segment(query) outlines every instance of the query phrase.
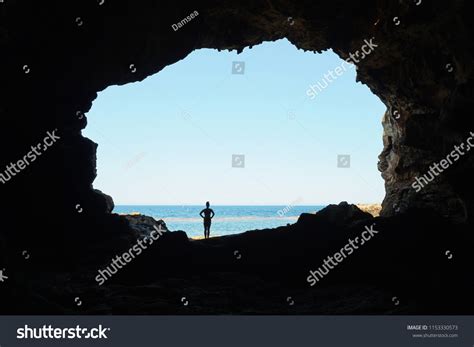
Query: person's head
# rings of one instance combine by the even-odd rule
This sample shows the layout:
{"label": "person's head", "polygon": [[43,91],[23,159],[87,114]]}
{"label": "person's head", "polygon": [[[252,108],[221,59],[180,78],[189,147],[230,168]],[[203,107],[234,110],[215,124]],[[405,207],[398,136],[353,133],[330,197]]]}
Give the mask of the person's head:
{"label": "person's head", "polygon": [[206,203],[206,207],[209,208],[210,204],[208,200]]}

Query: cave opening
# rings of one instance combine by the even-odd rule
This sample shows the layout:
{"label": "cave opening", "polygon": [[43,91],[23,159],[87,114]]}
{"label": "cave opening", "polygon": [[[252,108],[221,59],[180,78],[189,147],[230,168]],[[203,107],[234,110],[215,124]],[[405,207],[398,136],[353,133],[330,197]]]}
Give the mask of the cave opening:
{"label": "cave opening", "polygon": [[[6,19],[1,25],[2,75],[6,86],[0,111],[3,120],[4,168],[22,158],[49,131],[57,128],[61,140],[18,176],[2,185],[3,211],[7,225],[0,231],[1,266],[12,287],[1,296],[3,312],[18,314],[73,314],[75,296],[83,298],[82,313],[199,314],[472,314],[473,281],[468,264],[472,263],[473,155],[464,157],[418,192],[411,186],[473,132],[472,25],[467,1],[393,2],[305,2],[267,1],[245,2],[204,2],[192,7],[186,2],[135,2],[119,0],[95,2],[6,2],[1,6]],[[217,206],[220,198],[210,194],[208,181],[189,181],[204,174],[205,164],[191,135],[209,143],[207,150],[221,150],[222,156],[210,156],[232,179],[212,187],[230,196],[247,198],[239,204],[280,204],[272,213],[287,213],[298,197],[310,197],[303,203],[361,202],[357,190],[371,192],[354,170],[366,160],[375,180],[381,179],[374,166],[381,148],[379,111],[372,113],[348,103],[364,99],[353,91],[366,86],[387,106],[383,121],[383,147],[378,167],[384,178],[386,191],[381,218],[373,218],[350,205],[330,206],[316,215],[306,215],[293,225],[266,232],[257,231],[207,240],[189,240],[183,232],[169,232],[98,291],[94,277],[118,255],[132,248],[141,237],[125,218],[112,213],[111,199],[91,187],[98,188],[114,197],[117,208],[123,204],[199,204],[196,216],[206,200]],[[218,105],[219,99],[205,93],[205,85],[193,82],[197,75],[201,83],[211,78],[203,63],[207,62],[228,81],[215,92],[228,91],[225,106],[213,118],[213,126],[225,122],[232,135],[204,128],[226,146],[218,146],[194,127],[191,121],[206,125],[211,109],[194,109],[192,101],[211,98]],[[333,50],[341,59],[323,69],[296,71],[304,64],[288,64],[277,49],[261,66],[245,55],[284,37],[307,54],[314,68]],[[375,222],[380,234],[313,288],[306,281],[310,270],[318,269],[325,259]],[[242,54],[230,56],[221,64],[207,57],[202,64],[193,64],[181,78],[174,74],[175,86],[129,94],[128,89],[161,80],[175,68],[185,66],[207,49],[243,50]],[[330,84],[323,73],[336,68],[371,39],[380,46],[357,66],[357,79],[364,85],[354,84],[355,70],[350,68]],[[249,103],[236,92],[244,89],[267,106],[283,102],[277,113],[242,110]],[[239,185],[239,176],[248,177],[254,167],[265,168],[264,182],[278,194],[274,196],[252,178],[252,185]],[[355,133],[358,141],[376,141],[373,155],[358,155],[357,143],[343,142]],[[316,109],[331,94],[338,95],[332,105],[337,114]],[[292,110],[293,102],[284,102],[291,91],[304,100],[303,109]],[[146,104],[146,96],[154,101],[153,115],[141,116],[139,106]],[[335,168],[338,155],[351,154],[350,168]],[[232,155],[245,155],[245,168],[231,168]],[[240,139],[253,129],[260,129],[260,142]],[[175,31],[173,26],[195,10],[199,15]],[[349,75],[352,85],[350,93],[336,92]],[[185,102],[172,110],[163,107],[171,97]],[[375,130],[360,126],[362,117],[373,119]],[[251,151],[257,142],[268,156],[257,156]],[[101,108],[108,94],[116,109]],[[231,113],[238,111],[255,125],[244,127],[244,118]],[[305,76],[304,83],[297,83],[287,76]],[[126,199],[125,192],[137,193],[138,200]],[[183,196],[167,182],[183,186]],[[135,138],[155,139],[139,146]],[[187,307],[179,299],[185,296],[190,300]],[[157,200],[141,199],[145,192]],[[311,163],[313,167],[298,166],[299,162]],[[178,156],[181,144],[186,156]],[[362,175],[370,184],[372,176]],[[311,93],[321,93],[311,101]]]}
{"label": "cave opening", "polygon": [[184,59],[139,82],[109,87],[100,93],[87,115],[88,123],[82,134],[98,143],[97,156],[97,176],[93,187],[113,196],[115,203],[114,212],[124,214],[138,213],[164,220],[170,230],[184,230],[190,238],[202,235],[202,223],[199,213],[206,201],[210,201],[216,213],[212,228],[214,237],[257,229],[271,228],[294,223],[301,213],[318,211],[328,204],[344,201],[362,204],[380,204],[385,194],[382,177],[377,169],[377,158],[383,148],[381,118],[387,108],[367,86],[356,81],[356,68],[329,50],[320,54],[299,50],[285,39],[272,42],[266,42],[242,52],[205,49],[196,50]]}

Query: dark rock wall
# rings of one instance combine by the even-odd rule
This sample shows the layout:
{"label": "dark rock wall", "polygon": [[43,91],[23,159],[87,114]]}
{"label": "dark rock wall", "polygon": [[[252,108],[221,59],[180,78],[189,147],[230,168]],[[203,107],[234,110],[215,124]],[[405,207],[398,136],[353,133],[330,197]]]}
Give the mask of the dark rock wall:
{"label": "dark rock wall", "polygon": [[[380,157],[379,167],[386,182],[387,193],[383,206],[383,215],[389,215],[416,206],[429,206],[460,221],[473,217],[472,184],[473,159],[468,154],[418,194],[410,187],[416,176],[424,174],[431,162],[442,158],[474,130],[473,119],[471,115],[473,87],[472,68],[472,22],[467,9],[468,1],[297,1],[269,0],[180,2],[143,0],[53,1],[46,2],[6,0],[0,4],[0,73],[3,88],[0,97],[2,167],[21,158],[51,130],[58,129],[60,140],[9,182],[1,185],[3,214],[28,217],[16,222],[4,232],[11,236],[21,229],[37,235],[38,225],[52,232],[41,232],[41,236],[83,231],[77,226],[97,225],[98,218],[109,212],[111,200],[92,188],[96,173],[96,144],[80,135],[87,122],[85,115],[99,92],[109,86],[139,81],[184,58],[198,48],[242,49],[262,42],[287,37],[297,48],[319,52],[331,48],[343,59],[360,48],[364,40],[373,38],[379,47],[358,65],[358,80],[366,84],[388,106],[384,121],[384,149]],[[177,32],[170,27],[194,11],[200,14]],[[317,81],[323,76],[312,76]]]}

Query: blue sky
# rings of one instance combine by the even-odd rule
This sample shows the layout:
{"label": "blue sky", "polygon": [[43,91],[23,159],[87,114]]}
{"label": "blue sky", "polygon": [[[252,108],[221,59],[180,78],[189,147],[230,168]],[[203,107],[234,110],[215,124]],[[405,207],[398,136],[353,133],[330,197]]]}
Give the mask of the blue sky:
{"label": "blue sky", "polygon": [[[355,203],[381,202],[384,195],[383,181],[377,169],[377,157],[383,148],[381,119],[386,107],[366,86],[355,82],[355,69],[349,69],[312,100],[305,94],[310,84],[315,84],[343,61],[331,51],[320,54],[300,51],[285,39],[274,42],[267,42],[241,53],[204,49],[192,52],[189,56],[141,82],[109,87],[100,93],[87,115],[88,125],[83,134],[99,144],[97,156],[98,175],[93,186],[112,196],[116,204],[202,204],[209,199],[215,205],[224,204],[258,205],[262,204],[297,205],[336,203],[344,200]],[[341,154],[351,155],[351,168],[337,168],[337,157]],[[245,168],[232,168],[232,154],[245,155]],[[232,74],[233,61],[245,62],[244,74]]]}

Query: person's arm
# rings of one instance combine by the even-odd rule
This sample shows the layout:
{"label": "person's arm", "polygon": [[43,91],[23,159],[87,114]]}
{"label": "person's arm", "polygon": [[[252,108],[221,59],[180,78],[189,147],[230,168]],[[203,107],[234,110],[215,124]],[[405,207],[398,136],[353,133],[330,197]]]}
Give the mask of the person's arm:
{"label": "person's arm", "polygon": [[211,208],[211,214],[210,218],[212,219],[213,218],[215,214],[213,210]]}
{"label": "person's arm", "polygon": [[203,219],[204,218],[203,214],[204,210],[203,209],[200,213],[200,215]]}

